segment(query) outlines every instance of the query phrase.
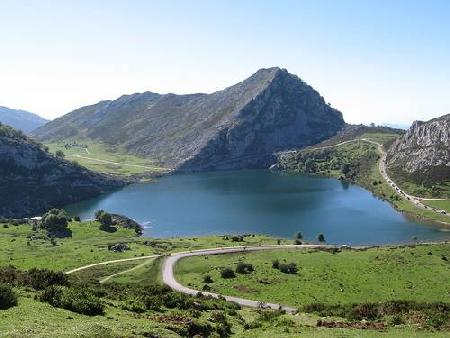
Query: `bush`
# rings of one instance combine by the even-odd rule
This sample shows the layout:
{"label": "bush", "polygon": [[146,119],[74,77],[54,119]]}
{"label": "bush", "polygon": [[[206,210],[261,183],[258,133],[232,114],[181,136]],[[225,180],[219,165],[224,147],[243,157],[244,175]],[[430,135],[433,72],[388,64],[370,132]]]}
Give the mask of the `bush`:
{"label": "bush", "polygon": [[17,296],[13,290],[11,285],[3,283],[1,284],[0,285],[0,310],[4,310],[17,305]]}
{"label": "bush", "polygon": [[272,262],[272,268],[277,269],[279,269],[279,266],[280,264],[278,259],[277,259],[273,261]]}
{"label": "bush", "polygon": [[301,232],[298,232],[295,237],[295,239],[303,239],[303,236]]}
{"label": "bush", "polygon": [[50,232],[58,232],[67,230],[68,220],[69,219],[65,211],[61,209],[52,209],[43,215],[42,220],[42,224],[45,229]]}
{"label": "bush", "polygon": [[78,313],[91,316],[104,314],[104,307],[99,298],[94,295],[90,290],[86,289],[70,288],[62,286],[48,286],[40,296],[39,299],[50,304],[55,307],[61,308]]}
{"label": "bush", "polygon": [[213,283],[212,277],[209,275],[205,275],[203,279],[203,282],[206,283]]}
{"label": "bush", "polygon": [[36,290],[41,290],[54,285],[67,285],[68,281],[68,276],[62,272],[55,272],[51,270],[45,269],[39,269],[33,268],[26,272],[25,283],[30,286]]}
{"label": "bush", "polygon": [[237,273],[244,274],[249,273],[254,271],[253,265],[251,264],[240,262],[237,264],[236,271]]}
{"label": "bush", "polygon": [[111,225],[113,225],[112,216],[108,213],[103,210],[99,210],[95,212],[95,216],[96,220],[101,223],[100,224],[99,229],[103,231],[111,232],[115,232],[117,229]]}
{"label": "bush", "polygon": [[295,245],[302,245],[302,241],[298,239],[295,239],[294,242]]}
{"label": "bush", "polygon": [[80,222],[81,220],[82,219],[78,216],[74,216],[76,217],[73,217],[73,220],[77,222]]}
{"label": "bush", "polygon": [[242,242],[244,241],[244,237],[242,236],[232,236],[231,240],[234,242]]}
{"label": "bush", "polygon": [[319,234],[317,238],[319,242],[325,242],[325,238],[323,234]]}
{"label": "bush", "polygon": [[231,268],[227,267],[221,270],[221,277],[226,279],[230,278],[234,278],[235,277],[235,273],[234,272]]}
{"label": "bush", "polygon": [[279,271],[283,273],[290,274],[296,274],[298,270],[297,265],[294,263],[290,263],[288,264],[279,264]]}

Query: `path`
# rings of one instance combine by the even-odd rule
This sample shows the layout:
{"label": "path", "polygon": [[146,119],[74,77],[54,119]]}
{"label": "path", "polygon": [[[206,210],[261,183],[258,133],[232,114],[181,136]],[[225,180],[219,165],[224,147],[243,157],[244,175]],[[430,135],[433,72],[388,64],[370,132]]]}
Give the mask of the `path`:
{"label": "path", "polygon": [[[197,250],[189,252],[174,253],[166,258],[163,263],[162,272],[162,278],[164,283],[177,291],[187,294],[196,295],[200,292],[205,295],[211,296],[215,298],[219,298],[219,294],[210,292],[206,292],[192,289],[182,285],[175,278],[173,270],[176,264],[180,259],[194,256],[211,255],[224,254],[265,250],[281,249],[290,248],[295,249],[316,248],[336,248],[332,245],[264,245],[266,246],[248,247],[243,246],[235,247],[229,247]],[[298,312],[296,308],[274,303],[266,303],[259,301],[230,296],[222,296],[228,301],[234,302],[243,306],[257,308],[269,308],[277,310],[282,309],[288,312],[293,313]]]}
{"label": "path", "polygon": [[[425,205],[422,201],[427,201],[446,200],[448,199],[428,198],[424,198],[411,195],[402,190],[388,175],[386,169],[386,157],[387,155],[383,148],[383,146],[381,143],[365,138],[359,138],[357,139],[348,140],[334,145],[332,145],[310,148],[307,150],[316,150],[328,148],[333,147],[337,147],[349,143],[362,141],[370,143],[376,145],[381,156],[379,163],[379,169],[380,173],[389,186],[391,186],[397,194],[406,199],[418,207],[424,209],[433,211],[440,214],[446,214],[445,210],[439,210],[435,208]],[[299,150],[290,150],[292,151],[280,152],[284,154],[293,153]]]}
{"label": "path", "polygon": [[162,255],[151,255],[147,256],[143,256],[128,258],[114,260],[102,262],[100,263],[95,263],[86,265],[67,271],[66,274],[70,274],[99,265],[105,265],[123,262],[137,260],[155,258],[160,256]]}
{"label": "path", "polygon": [[155,258],[150,258],[144,262],[133,267],[129,269],[121,271],[117,273],[112,274],[104,278],[99,281],[100,284],[104,283],[114,277],[120,275],[125,274],[140,268],[153,261],[154,259]]}

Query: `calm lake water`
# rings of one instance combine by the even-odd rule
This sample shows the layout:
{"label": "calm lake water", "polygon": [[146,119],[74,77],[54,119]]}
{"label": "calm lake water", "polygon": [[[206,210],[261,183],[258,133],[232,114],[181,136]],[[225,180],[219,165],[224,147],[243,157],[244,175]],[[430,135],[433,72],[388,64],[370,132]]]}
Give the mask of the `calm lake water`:
{"label": "calm lake water", "polygon": [[378,199],[369,192],[355,185],[349,185],[333,179],[275,173],[264,170],[251,170],[186,174],[163,177],[152,183],[131,185],[119,191],[73,205],[66,208],[72,215],[79,215],[83,219],[92,219],[96,210],[103,209],[109,212],[124,214],[146,225],[145,235],[155,237],[196,236],[216,234],[234,234],[255,233],[292,238],[296,232],[301,231],[306,240],[315,240],[318,233],[323,233],[329,243],[344,244],[378,244],[410,242],[414,236],[420,241],[429,240],[450,240],[450,232],[409,220],[400,213],[394,210],[389,204]]}

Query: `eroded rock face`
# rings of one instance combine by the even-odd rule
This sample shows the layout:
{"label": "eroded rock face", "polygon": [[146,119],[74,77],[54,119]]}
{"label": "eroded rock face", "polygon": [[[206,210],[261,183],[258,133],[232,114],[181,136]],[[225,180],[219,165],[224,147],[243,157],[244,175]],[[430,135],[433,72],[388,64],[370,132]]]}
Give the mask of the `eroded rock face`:
{"label": "eroded rock face", "polygon": [[20,217],[35,216],[51,208],[60,206],[92,197],[123,185],[125,183],[90,171],[73,163],[55,157],[44,151],[40,145],[19,134],[13,133],[11,128],[0,126],[0,217]]}
{"label": "eroded rock face", "polygon": [[318,93],[296,76],[276,67],[260,70],[247,79],[223,90],[210,94],[177,95],[173,94],[162,95],[148,92],[124,96],[114,101],[104,101],[95,105],[81,108],[49,123],[34,132],[35,136],[41,140],[52,141],[68,138],[86,138],[100,141],[114,146],[119,145],[125,147],[128,151],[160,162],[167,167],[183,170],[234,169],[257,167],[266,167],[273,159],[273,153],[280,150],[300,147],[318,142],[333,135],[343,127],[344,123],[341,113],[330,107]]}
{"label": "eroded rock face", "polygon": [[450,180],[450,114],[425,122],[415,121],[409,130],[401,137],[388,149],[387,156],[387,163],[388,169],[403,172],[413,178],[417,173],[419,181],[423,174],[430,180],[440,181],[445,180]]}

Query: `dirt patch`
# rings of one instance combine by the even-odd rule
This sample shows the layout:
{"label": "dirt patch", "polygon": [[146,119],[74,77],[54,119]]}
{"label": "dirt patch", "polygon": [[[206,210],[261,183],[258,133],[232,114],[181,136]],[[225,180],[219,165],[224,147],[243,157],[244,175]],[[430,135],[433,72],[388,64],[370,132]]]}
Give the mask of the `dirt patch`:
{"label": "dirt patch", "polygon": [[169,324],[182,325],[186,325],[191,323],[192,319],[183,316],[171,315],[158,315],[150,317],[150,319],[160,322]]}
{"label": "dirt patch", "polygon": [[382,330],[386,329],[386,325],[384,323],[380,322],[364,322],[366,321],[358,322],[350,322],[332,321],[328,321],[318,320],[316,325],[317,327],[334,328],[342,328],[365,329],[369,329]]}
{"label": "dirt patch", "polygon": [[252,288],[245,285],[235,285],[237,286],[233,286],[233,288],[241,292],[250,293],[254,293],[258,291],[256,289],[252,289]]}

